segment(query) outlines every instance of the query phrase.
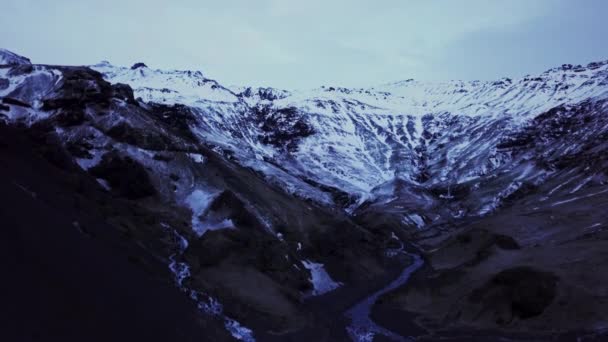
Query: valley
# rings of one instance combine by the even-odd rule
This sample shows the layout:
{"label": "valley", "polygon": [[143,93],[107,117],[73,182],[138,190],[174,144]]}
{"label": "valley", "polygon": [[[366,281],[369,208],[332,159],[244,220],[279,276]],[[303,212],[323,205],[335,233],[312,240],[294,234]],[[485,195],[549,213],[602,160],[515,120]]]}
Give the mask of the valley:
{"label": "valley", "polygon": [[[303,90],[225,86],[200,71],[156,70],[141,62],[125,68],[105,62],[89,66],[60,66],[37,64],[6,50],[0,50],[0,164],[3,176],[2,226],[17,239],[19,229],[28,229],[28,235],[15,241],[16,251],[35,259],[67,251],[69,260],[84,254],[73,244],[93,243],[91,269],[102,268],[86,285],[115,299],[119,295],[138,299],[138,286],[114,288],[124,274],[135,272],[129,284],[151,283],[149,297],[161,297],[176,312],[168,325],[183,324],[174,335],[157,335],[158,341],[205,332],[210,340],[275,341],[480,340],[603,340],[608,332],[606,228],[608,203],[608,62],[563,66],[519,79],[504,78],[493,82],[470,81],[426,82],[411,80],[358,89],[329,86]],[[45,336],[91,340],[86,329],[72,333],[64,326],[44,332]],[[161,318],[150,308],[142,319],[126,329],[136,337],[144,322]],[[46,212],[45,226],[32,218],[19,225],[17,216],[32,212]],[[40,251],[37,230],[59,233]],[[67,312],[80,312],[72,293],[62,293]],[[45,277],[54,280],[65,262],[56,258]],[[96,316],[78,318],[85,325],[109,314],[101,309]],[[121,270],[113,277],[104,261]],[[71,282],[72,276],[61,273],[61,283]]]}

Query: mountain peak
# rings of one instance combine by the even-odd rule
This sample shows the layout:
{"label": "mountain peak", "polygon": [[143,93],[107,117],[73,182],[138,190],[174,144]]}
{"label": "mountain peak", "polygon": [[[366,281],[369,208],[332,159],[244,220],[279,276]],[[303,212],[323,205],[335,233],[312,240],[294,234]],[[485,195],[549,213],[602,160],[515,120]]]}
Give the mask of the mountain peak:
{"label": "mountain peak", "polygon": [[12,52],[6,49],[0,48],[0,65],[16,65],[31,64],[31,61],[27,58]]}
{"label": "mountain peak", "polygon": [[105,60],[103,60],[98,63],[92,66],[97,67],[111,67],[112,65],[109,61]]}
{"label": "mountain peak", "polygon": [[552,68],[544,72],[544,74],[560,72],[566,72],[581,73],[587,71],[593,71],[599,69],[608,65],[608,60],[602,60],[604,61],[590,62],[586,66],[579,64],[575,65],[573,64],[563,64],[558,67]]}
{"label": "mountain peak", "polygon": [[141,68],[148,68],[146,64],[142,62],[137,62],[139,63],[135,63],[132,67],[131,65],[131,70],[135,70]]}

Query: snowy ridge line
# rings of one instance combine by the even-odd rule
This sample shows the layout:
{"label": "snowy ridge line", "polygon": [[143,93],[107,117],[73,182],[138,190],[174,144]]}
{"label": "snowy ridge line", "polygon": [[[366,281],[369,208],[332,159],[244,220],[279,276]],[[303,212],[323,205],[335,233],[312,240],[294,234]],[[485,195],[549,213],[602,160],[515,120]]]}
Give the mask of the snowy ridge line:
{"label": "snowy ridge line", "polygon": [[[365,89],[325,87],[303,91],[289,91],[270,88],[227,88],[205,78],[201,72],[152,70],[145,66],[117,67],[106,63],[93,66],[110,82],[131,84],[136,95],[147,101],[163,103],[182,103],[198,109],[200,124],[192,128],[201,138],[235,152],[242,163],[267,175],[269,179],[291,193],[323,203],[332,202],[297,178],[307,178],[351,194],[355,203],[364,201],[376,187],[397,177],[418,185],[427,164],[443,163],[439,156],[445,156],[447,167],[442,167],[439,175],[431,174],[431,184],[452,173],[458,173],[454,178],[460,181],[469,181],[491,172],[508,161],[495,150],[501,136],[519,129],[538,114],[561,104],[574,104],[589,98],[607,98],[608,63],[600,62],[583,67],[565,66],[553,69],[535,77],[530,76],[515,80],[505,78],[494,82],[423,82],[411,80]],[[275,136],[285,140],[274,145],[269,143]],[[357,207],[350,203],[345,206],[352,211]],[[438,150],[444,144],[449,144],[445,151]],[[447,132],[461,130],[461,134]],[[293,146],[288,152],[284,146]]]}
{"label": "snowy ridge line", "polygon": [[[607,97],[608,63],[600,62],[583,67],[563,66],[534,77],[526,77],[516,80],[504,79],[494,82],[421,82],[413,80],[364,89],[354,89],[327,87],[304,91],[288,91],[269,88],[228,88],[196,71],[171,71],[155,70],[139,63],[130,68],[101,63],[94,66],[110,83],[126,83],[131,86],[140,106],[146,107],[145,102],[156,102],[184,112],[186,119],[176,117],[198,142],[213,147],[214,151],[260,173],[266,180],[295,196],[325,205],[337,206],[352,214],[361,206],[380,198],[401,196],[390,184],[402,181],[413,187],[428,189],[449,186],[466,182],[475,188],[500,172],[516,172],[523,159],[514,157],[508,148],[498,148],[505,138],[510,138],[534,125],[537,114],[560,115],[589,100],[600,102]],[[28,73],[11,68],[0,68],[0,78],[8,80],[8,87],[0,90],[0,94],[15,96],[31,104],[32,108],[10,105],[8,112],[0,108],[0,120],[31,123],[56,114],[38,108],[41,93],[53,95],[60,82],[62,72],[69,72],[69,68],[34,65]],[[487,197],[478,202],[488,204],[487,208],[470,207],[464,214],[493,211],[492,200],[519,191],[517,186],[497,185],[492,193],[479,189]],[[201,235],[208,229],[230,228],[230,222],[192,222]],[[516,181],[525,186],[541,169],[528,164]],[[135,125],[120,109],[122,104],[117,102],[111,117],[126,125]],[[432,222],[433,216],[407,218],[408,222],[422,229]],[[98,157],[94,154],[92,159],[79,158],[78,162],[85,169],[95,165]],[[561,151],[564,155],[574,153],[582,147],[577,144],[566,144]],[[608,128],[608,124],[604,123],[588,133],[589,139]],[[193,154],[189,156],[196,163],[205,164],[204,157]],[[172,117],[163,115],[163,120],[172,121]],[[200,220],[199,215],[193,216],[193,221]],[[546,112],[547,107],[559,110]],[[432,200],[453,200],[447,197]],[[203,208],[192,212],[198,214]]]}

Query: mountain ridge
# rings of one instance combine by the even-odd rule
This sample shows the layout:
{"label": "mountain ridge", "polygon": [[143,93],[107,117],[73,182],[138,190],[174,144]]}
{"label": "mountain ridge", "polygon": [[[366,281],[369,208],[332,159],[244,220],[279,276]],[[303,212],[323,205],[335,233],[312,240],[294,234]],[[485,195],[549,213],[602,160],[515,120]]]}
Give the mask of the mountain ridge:
{"label": "mountain ridge", "polygon": [[[412,277],[413,287],[407,285],[383,295],[378,307],[404,314],[412,302],[418,314],[431,321],[416,323],[428,331],[437,331],[432,322],[447,321],[456,329],[472,324],[492,330],[495,335],[535,331],[553,334],[544,327],[534,325],[538,317],[563,322],[554,306],[561,300],[602,296],[601,287],[588,293],[575,286],[581,274],[602,281],[601,273],[575,273],[560,269],[560,265],[574,265],[583,255],[590,260],[579,272],[602,266],[603,214],[591,208],[605,206],[608,162],[608,63],[600,62],[583,67],[565,65],[535,77],[493,82],[452,82],[430,85],[412,81],[379,89],[353,89],[330,87],[301,92],[261,88],[230,89],[196,71],[156,71],[139,62],[132,67],[115,67],[108,63],[78,67],[12,63],[0,65],[0,124],[21,129],[46,161],[64,170],[69,183],[84,178],[102,194],[97,208],[125,238],[168,266],[172,281],[206,316],[223,323],[233,337],[243,340],[288,336],[345,339],[345,321],[333,318],[325,325],[326,314],[314,304],[318,295],[335,312],[344,312],[381,280],[391,276],[410,261],[403,249],[412,248],[422,254],[426,265]],[[516,295],[523,285],[512,281],[512,274],[521,274],[533,286],[554,286],[559,290],[540,304]],[[586,331],[602,319],[567,324],[569,331]],[[495,309],[501,320],[477,319],[476,313]],[[560,255],[551,255],[554,246],[582,246]],[[513,303],[526,306],[524,313],[504,309]],[[561,212],[571,212],[585,227],[581,227]],[[442,295],[441,287],[449,285],[454,296]],[[510,259],[529,268],[511,269]],[[593,317],[601,317],[603,308],[594,306]],[[441,303],[436,310],[424,304],[435,300]],[[504,326],[510,317],[516,317],[516,324]],[[45,145],[53,146],[62,153],[48,151]],[[451,279],[438,285],[435,279]],[[390,322],[386,315],[377,320]]]}

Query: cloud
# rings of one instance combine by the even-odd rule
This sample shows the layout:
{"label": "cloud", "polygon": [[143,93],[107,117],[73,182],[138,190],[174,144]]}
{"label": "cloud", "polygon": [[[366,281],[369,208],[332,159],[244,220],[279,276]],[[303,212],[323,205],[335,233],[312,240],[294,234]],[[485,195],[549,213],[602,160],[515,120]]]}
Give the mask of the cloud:
{"label": "cloud", "polygon": [[[461,1],[347,0],[322,1],[268,0],[227,0],[223,1],[195,0],[170,1],[166,0],[4,0],[0,29],[2,44],[29,56],[35,61],[49,63],[86,64],[106,59],[119,64],[128,64],[142,60],[153,67],[199,69],[222,82],[232,84],[263,84],[284,87],[312,87],[322,83],[351,86],[366,86],[409,77],[432,79],[455,77],[474,78],[488,77],[502,70],[505,74],[539,65],[541,60],[546,62],[574,55],[567,51],[557,51],[553,57],[535,48],[537,39],[552,39],[558,43],[568,43],[560,37],[572,37],[568,32],[576,32],[580,35],[578,56],[595,56],[601,53],[602,39],[591,31],[603,31],[580,16],[570,19],[569,14],[586,9],[593,15],[608,7],[602,1],[588,0],[585,6],[565,0],[515,0],[507,1],[465,0]],[[569,22],[570,27],[551,26],[548,33],[537,27],[544,27],[553,22]],[[537,55],[534,59],[517,62],[523,50]],[[492,51],[501,51],[501,58],[492,58]]]}

